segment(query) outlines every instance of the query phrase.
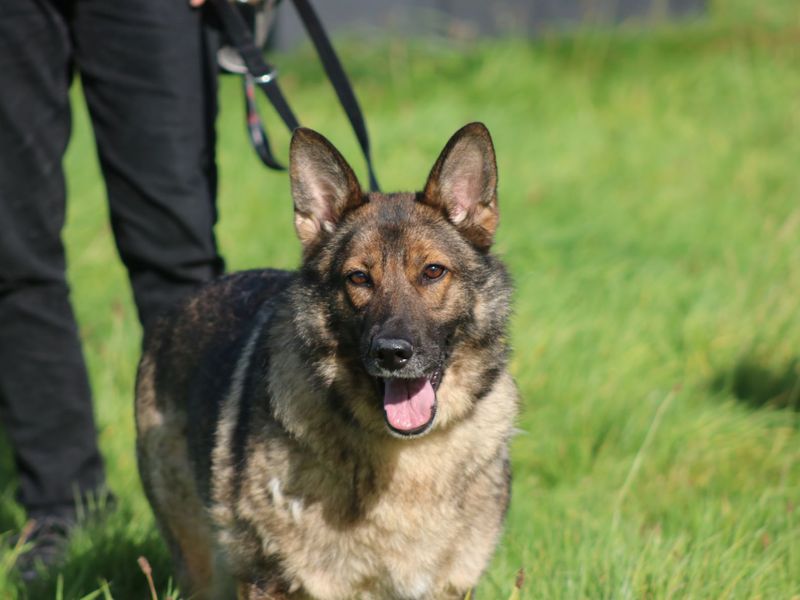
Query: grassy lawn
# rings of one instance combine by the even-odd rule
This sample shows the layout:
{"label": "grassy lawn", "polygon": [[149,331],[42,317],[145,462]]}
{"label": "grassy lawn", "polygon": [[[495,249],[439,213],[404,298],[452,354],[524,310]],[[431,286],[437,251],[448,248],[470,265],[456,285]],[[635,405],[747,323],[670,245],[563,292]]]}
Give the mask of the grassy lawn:
{"label": "grassy lawn", "polygon": [[[447,137],[465,122],[482,119],[493,133],[499,160],[501,221],[497,247],[516,279],[513,369],[525,401],[513,450],[514,494],[504,538],[476,595],[482,599],[507,599],[519,568],[526,572],[521,598],[800,598],[800,7],[794,0],[732,1],[714,3],[708,20],[645,31],[638,29],[469,44],[396,41],[341,46],[368,117],[379,175],[384,189],[419,189]],[[103,525],[89,524],[76,533],[65,570],[42,590],[26,595],[10,575],[9,537],[25,520],[15,501],[10,452],[0,453],[0,598],[147,598],[147,583],[135,559],[148,557],[161,595],[169,591],[170,565],[139,484],[133,447],[132,386],[140,338],[126,278],[114,249],[87,115],[76,89],[74,134],[66,162],[71,200],[66,233],[74,295],[94,387],[101,442],[119,509]],[[231,270],[268,265],[292,269],[299,261],[286,176],[263,170],[245,142],[238,81],[222,82],[219,157],[221,171],[219,240]],[[354,138],[310,51],[278,57],[285,89],[303,122],[330,137],[364,175]],[[284,156],[288,136],[270,115],[275,145]]]}

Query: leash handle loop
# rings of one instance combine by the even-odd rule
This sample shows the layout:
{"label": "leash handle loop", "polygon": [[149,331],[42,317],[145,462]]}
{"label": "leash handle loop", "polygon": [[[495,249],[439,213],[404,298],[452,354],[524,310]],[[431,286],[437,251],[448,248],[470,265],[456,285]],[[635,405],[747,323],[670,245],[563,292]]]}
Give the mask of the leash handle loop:
{"label": "leash handle loop", "polygon": [[263,163],[268,167],[274,170],[285,171],[286,169],[275,157],[273,153],[257,107],[255,90],[256,86],[256,82],[250,74],[246,73],[243,78],[245,105],[248,133],[252,144],[257,154]]}

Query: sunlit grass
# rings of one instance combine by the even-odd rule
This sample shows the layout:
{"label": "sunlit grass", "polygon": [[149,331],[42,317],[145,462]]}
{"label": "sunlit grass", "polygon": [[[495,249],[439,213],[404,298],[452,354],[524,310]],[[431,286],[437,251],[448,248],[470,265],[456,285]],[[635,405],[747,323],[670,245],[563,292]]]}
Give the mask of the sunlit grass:
{"label": "sunlit grass", "polygon": [[[514,494],[505,535],[476,598],[508,599],[520,567],[526,573],[521,598],[789,598],[800,594],[800,434],[800,201],[800,11],[792,2],[717,2],[712,20],[643,32],[634,28],[529,41],[507,40],[471,45],[391,41],[374,46],[342,43],[369,122],[380,179],[385,189],[418,189],[447,137],[467,121],[484,120],[494,136],[499,158],[501,223],[497,246],[516,278],[512,366],[525,402],[513,448]],[[170,564],[138,482],[133,447],[132,386],[140,336],[124,273],[114,250],[89,128],[82,104],[76,102],[74,134],[67,161],[71,202],[66,234],[76,306],[86,344],[110,485],[119,498],[119,508],[104,524],[89,523],[75,534],[66,568],[32,598],[147,598],[151,592],[136,559],[148,557],[160,599],[172,594]],[[231,270],[266,265],[293,269],[299,259],[286,177],[263,169],[246,145],[238,81],[223,81],[219,157],[221,171],[219,240]],[[286,92],[303,121],[333,139],[363,176],[364,169],[351,132],[310,51],[277,58]],[[11,572],[14,553],[7,533],[0,540],[0,597],[24,597]],[[25,518],[13,501],[13,484],[6,476],[0,489],[0,531],[22,527]],[[276,148],[285,148],[289,136],[269,117]],[[12,472],[5,452],[2,473]]]}

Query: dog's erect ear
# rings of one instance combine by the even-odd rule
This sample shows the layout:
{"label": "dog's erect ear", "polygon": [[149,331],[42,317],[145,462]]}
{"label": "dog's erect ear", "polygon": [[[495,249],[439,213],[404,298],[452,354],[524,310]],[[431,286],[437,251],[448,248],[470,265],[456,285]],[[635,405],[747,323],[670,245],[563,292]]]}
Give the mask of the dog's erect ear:
{"label": "dog's erect ear", "polygon": [[329,141],[319,133],[307,128],[297,128],[293,134],[290,147],[290,172],[292,195],[294,203],[296,232],[303,246],[304,252],[308,252],[322,237],[333,232],[338,222],[346,212],[360,205],[364,198],[357,178],[343,157]]}
{"label": "dog's erect ear", "polygon": [[497,203],[497,174],[495,154],[490,134],[482,123],[470,123],[455,133],[442,151],[429,176],[423,194],[423,202],[442,211],[467,239],[480,249],[487,250],[491,246],[499,217]]}

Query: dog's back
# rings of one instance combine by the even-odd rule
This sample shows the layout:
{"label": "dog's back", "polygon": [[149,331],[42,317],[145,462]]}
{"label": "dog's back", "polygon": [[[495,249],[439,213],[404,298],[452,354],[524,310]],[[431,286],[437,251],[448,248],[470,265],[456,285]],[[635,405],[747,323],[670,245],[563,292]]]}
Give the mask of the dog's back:
{"label": "dog's back", "polygon": [[[509,495],[508,443],[517,402],[516,388],[506,370],[507,350],[505,335],[510,287],[504,267],[487,252],[496,221],[494,159],[485,129],[472,125],[455,135],[435,166],[425,193],[362,196],[350,169],[328,143],[314,134],[300,131],[293,140],[292,167],[298,233],[304,246],[304,265],[297,274],[260,270],[230,276],[208,286],[148,334],[137,385],[138,451],[143,482],[161,528],[171,548],[185,591],[224,598],[232,576],[241,598],[458,598],[476,583],[498,539]],[[475,193],[476,206],[435,205],[449,191]]]}

